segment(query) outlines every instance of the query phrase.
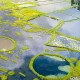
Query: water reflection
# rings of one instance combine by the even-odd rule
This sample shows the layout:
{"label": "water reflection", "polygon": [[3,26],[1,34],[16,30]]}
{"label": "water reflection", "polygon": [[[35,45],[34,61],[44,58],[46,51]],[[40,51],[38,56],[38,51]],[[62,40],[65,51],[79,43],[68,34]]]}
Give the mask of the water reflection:
{"label": "water reflection", "polygon": [[[38,72],[40,74],[45,76],[49,76],[49,75],[58,75],[58,74],[64,74],[64,75],[67,75],[68,73],[67,71],[62,70],[62,67],[64,67],[64,69],[67,69],[68,68],[70,73],[70,66],[69,66],[69,63],[67,61],[65,61],[64,60],[62,61],[61,60],[59,61],[59,59],[57,60],[56,57],[55,58],[54,57],[51,57],[49,56],[47,57],[47,56],[41,56],[35,59],[33,66],[36,72]],[[58,58],[58,57],[57,57]],[[58,68],[59,67],[59,68]]]}

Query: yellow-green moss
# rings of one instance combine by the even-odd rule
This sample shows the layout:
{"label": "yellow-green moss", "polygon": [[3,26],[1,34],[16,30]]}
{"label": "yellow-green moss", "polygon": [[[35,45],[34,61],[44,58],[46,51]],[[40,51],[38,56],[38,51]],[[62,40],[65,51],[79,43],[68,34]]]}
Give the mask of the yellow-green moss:
{"label": "yellow-green moss", "polygon": [[28,50],[29,49],[28,46],[24,46],[23,45],[22,50]]}
{"label": "yellow-green moss", "polygon": [[28,36],[28,38],[32,38],[32,36]]}
{"label": "yellow-green moss", "polygon": [[9,70],[8,75],[12,76],[16,73],[14,71],[10,71]]}
{"label": "yellow-green moss", "polygon": [[9,58],[3,55],[0,55],[0,59],[7,61],[8,59]]}
{"label": "yellow-green moss", "polygon": [[19,32],[15,32],[15,33],[17,36],[21,36],[23,35]]}
{"label": "yellow-green moss", "polygon": [[4,73],[8,72],[8,70],[4,68],[0,67],[0,71],[2,72],[6,72]]}
{"label": "yellow-green moss", "polygon": [[4,30],[4,32],[8,32],[10,30]]}
{"label": "yellow-green moss", "polygon": [[40,80],[38,78],[34,78],[33,80]]}
{"label": "yellow-green moss", "polygon": [[7,80],[8,76],[7,78],[7,75],[0,75],[1,79],[2,80]]}
{"label": "yellow-green moss", "polygon": [[18,72],[21,76],[26,77],[26,75],[21,72]]}

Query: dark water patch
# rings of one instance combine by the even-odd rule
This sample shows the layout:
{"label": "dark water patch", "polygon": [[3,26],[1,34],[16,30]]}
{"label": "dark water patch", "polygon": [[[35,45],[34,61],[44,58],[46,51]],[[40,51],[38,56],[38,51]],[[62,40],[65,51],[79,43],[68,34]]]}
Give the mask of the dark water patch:
{"label": "dark water patch", "polygon": [[70,65],[69,64],[69,63],[65,61],[59,61],[52,58],[44,57],[45,56],[41,56],[37,58],[36,58],[33,65],[35,71],[42,75],[46,76],[49,75],[56,75],[60,73],[63,74],[67,75],[69,73],[62,71],[61,71],[57,68],[60,66]]}

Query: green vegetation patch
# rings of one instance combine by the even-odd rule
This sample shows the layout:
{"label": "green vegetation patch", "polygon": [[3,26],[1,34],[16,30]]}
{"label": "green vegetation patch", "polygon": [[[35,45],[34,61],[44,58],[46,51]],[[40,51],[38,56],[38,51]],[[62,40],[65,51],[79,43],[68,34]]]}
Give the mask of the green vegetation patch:
{"label": "green vegetation patch", "polygon": [[8,32],[10,30],[4,30],[4,32]]}
{"label": "green vegetation patch", "polygon": [[80,78],[80,60],[77,60],[76,65],[73,69],[72,77],[76,77]]}
{"label": "green vegetation patch", "polygon": [[19,32],[15,32],[15,33],[17,36],[21,36],[23,35]]}
{"label": "green vegetation patch", "polygon": [[34,19],[35,18],[41,15],[42,15],[44,14],[36,10],[29,8],[19,8],[21,9],[16,9],[12,10],[12,14],[10,15],[14,15],[13,16],[18,18],[22,18],[26,20]]}
{"label": "green vegetation patch", "polygon": [[5,0],[7,1],[3,0],[2,1],[1,3],[1,0],[0,1],[0,2],[2,5],[1,7],[0,5],[0,10],[9,10],[14,9],[18,6],[17,5],[12,3],[10,0]]}
{"label": "green vegetation patch", "polygon": [[34,2],[23,2],[25,3],[19,3],[17,4],[19,8],[20,6],[21,8],[24,7],[36,6],[38,5]]}
{"label": "green vegetation patch", "polygon": [[11,14],[10,15],[10,16],[14,16],[16,19],[12,24],[12,26],[19,26],[23,27],[28,24],[27,21],[30,20],[34,19],[42,15],[43,15],[45,14],[38,11],[34,10],[30,8],[21,8],[19,9],[13,9]]}
{"label": "green vegetation patch", "polygon": [[22,50],[28,50],[29,49],[28,46],[24,46],[23,45]]}

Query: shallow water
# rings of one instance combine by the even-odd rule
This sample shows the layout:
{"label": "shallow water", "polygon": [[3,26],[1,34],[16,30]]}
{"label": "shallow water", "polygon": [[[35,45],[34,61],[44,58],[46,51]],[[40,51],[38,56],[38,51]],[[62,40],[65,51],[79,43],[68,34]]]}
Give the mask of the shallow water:
{"label": "shallow water", "polygon": [[65,7],[69,7],[71,5],[69,3],[65,2],[60,2],[62,3],[58,3],[52,4],[44,5],[33,7],[32,8],[45,13],[49,13],[57,10],[62,9]]}
{"label": "shallow water", "polygon": [[64,21],[73,20],[73,19],[77,19],[77,18],[66,14],[62,13],[55,11],[57,12],[53,12],[47,15],[51,16],[56,17]]}
{"label": "shallow water", "polygon": [[57,21],[58,20],[53,20],[53,19],[46,17],[42,16],[40,17],[30,21],[32,23],[41,27],[47,28],[50,29],[56,26],[59,22],[59,20]]}
{"label": "shallow water", "polygon": [[79,27],[80,23],[80,20],[75,20],[77,21],[69,22],[65,22],[65,24],[63,24],[63,26],[58,30],[61,32],[67,35],[75,37],[80,38],[80,34],[79,36],[80,32],[80,25]]}
{"label": "shallow water", "polygon": [[71,8],[73,9],[69,9],[61,12],[63,13],[74,16],[78,18],[80,18],[80,11],[75,8]]}
{"label": "shallow water", "polygon": [[0,50],[4,50],[3,49],[7,50],[11,50],[14,46],[13,42],[10,40],[4,38],[0,38]]}

